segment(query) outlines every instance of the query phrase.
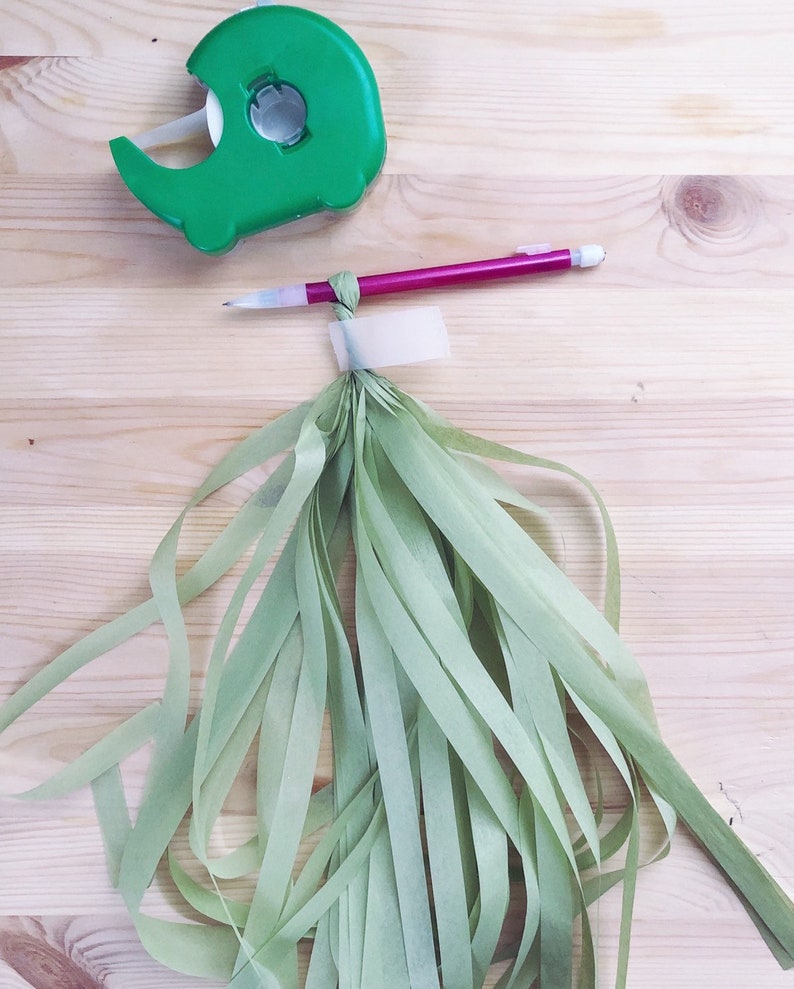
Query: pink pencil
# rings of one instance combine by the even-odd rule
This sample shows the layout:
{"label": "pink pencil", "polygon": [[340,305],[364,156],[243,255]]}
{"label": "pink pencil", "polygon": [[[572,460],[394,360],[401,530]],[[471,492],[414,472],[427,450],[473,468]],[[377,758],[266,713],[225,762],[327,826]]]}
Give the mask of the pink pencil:
{"label": "pink pencil", "polygon": [[[579,248],[552,251],[545,246],[541,249],[535,248],[520,249],[520,253],[501,258],[364,276],[358,279],[362,297],[425,289],[531,275],[577,267],[591,267],[599,264],[606,258],[603,246],[587,245]],[[228,306],[246,308],[282,308],[336,301],[333,290],[327,281],[298,284],[253,292],[223,304]]]}

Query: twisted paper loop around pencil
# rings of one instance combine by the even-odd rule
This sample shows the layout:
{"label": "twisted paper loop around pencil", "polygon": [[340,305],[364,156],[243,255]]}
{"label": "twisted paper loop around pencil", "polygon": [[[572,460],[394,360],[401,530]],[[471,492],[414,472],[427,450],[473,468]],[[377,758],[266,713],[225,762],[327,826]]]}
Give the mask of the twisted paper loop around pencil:
{"label": "twisted paper loop around pencil", "polygon": [[[171,655],[162,699],[134,716],[27,797],[52,797],[91,784],[113,878],[151,955],[178,971],[225,980],[232,988],[326,989],[472,989],[495,977],[498,989],[594,987],[597,955],[587,907],[621,881],[623,904],[616,986],[625,987],[633,897],[639,865],[665,855],[677,813],[721,868],[782,966],[794,964],[794,906],[698,790],[659,737],[644,676],[618,635],[619,583],[615,539],[604,505],[590,484],[569,468],[475,438],[448,423],[374,372],[360,371],[339,377],[314,401],[285,414],[238,444],[209,476],[161,542],[150,565],[151,599],[75,644],[32,679],[0,710],[0,728],[7,726],[73,672],[157,620],[165,626]],[[584,483],[598,505],[606,532],[607,596],[604,616],[572,584],[504,507],[539,512],[487,466],[485,458],[563,472]],[[180,578],[175,569],[180,531],[187,513],[215,490],[281,453],[284,459],[193,567]],[[189,711],[190,655],[182,608],[242,559],[247,562],[216,634],[198,711]],[[257,752],[255,825],[240,847],[219,853],[213,830],[250,748]],[[157,919],[142,910],[143,896],[165,870],[194,917],[190,924]],[[154,745],[145,791],[133,823],[118,768],[126,756],[150,741]],[[350,636],[336,586],[352,541],[355,555],[355,631]],[[643,803],[664,823],[657,849],[642,859],[639,832]],[[326,720],[333,742],[333,780],[317,788],[316,770]],[[343,317],[355,310],[355,280],[335,279]],[[623,792],[622,811],[607,812],[603,797],[607,772]],[[245,604],[274,554],[277,561],[246,621],[239,621]],[[190,859],[176,855],[174,836],[188,819]],[[305,978],[299,959],[311,947]]]}

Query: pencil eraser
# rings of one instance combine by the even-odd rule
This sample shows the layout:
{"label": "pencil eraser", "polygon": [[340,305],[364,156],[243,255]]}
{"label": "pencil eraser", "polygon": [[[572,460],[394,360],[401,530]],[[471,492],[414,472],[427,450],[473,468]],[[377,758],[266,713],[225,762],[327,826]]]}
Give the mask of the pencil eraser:
{"label": "pencil eraser", "polygon": [[571,252],[571,262],[573,266],[578,266],[583,268],[596,266],[603,262],[606,256],[604,248],[600,245],[585,245]]}

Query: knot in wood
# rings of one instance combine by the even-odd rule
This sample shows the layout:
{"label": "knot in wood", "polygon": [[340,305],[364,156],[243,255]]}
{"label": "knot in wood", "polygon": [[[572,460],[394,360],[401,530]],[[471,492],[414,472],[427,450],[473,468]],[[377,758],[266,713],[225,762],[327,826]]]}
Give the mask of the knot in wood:
{"label": "knot in wood", "polygon": [[102,989],[101,984],[71,959],[55,947],[40,939],[26,934],[2,933],[0,937],[0,957],[34,989]]}
{"label": "knot in wood", "polygon": [[761,215],[761,197],[750,180],[729,176],[686,176],[670,180],[663,190],[663,207],[671,227],[692,244],[703,243],[727,246],[736,245],[739,249],[752,232]]}

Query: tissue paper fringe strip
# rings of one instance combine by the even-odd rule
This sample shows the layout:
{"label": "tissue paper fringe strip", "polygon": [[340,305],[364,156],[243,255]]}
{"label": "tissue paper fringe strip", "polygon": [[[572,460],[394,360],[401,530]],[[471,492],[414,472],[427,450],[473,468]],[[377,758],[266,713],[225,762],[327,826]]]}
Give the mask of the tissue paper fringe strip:
{"label": "tissue paper fringe strip", "polygon": [[[484,463],[484,457],[576,473],[460,432],[376,374],[359,370],[336,379],[316,401],[289,412],[245,440],[214,470],[165,537],[150,564],[151,599],[72,646],[18,691],[0,711],[5,728],[70,674],[157,620],[164,624],[171,653],[163,695],[26,797],[51,797],[91,784],[112,876],[151,955],[178,971],[224,980],[233,989],[290,988],[304,982],[309,989],[469,989],[496,977],[499,989],[595,987],[597,959],[587,910],[602,893],[623,882],[617,985],[625,987],[633,897],[638,867],[666,853],[665,839],[649,854],[640,850],[641,803],[660,817],[669,841],[677,814],[723,871],[782,966],[793,964],[794,906],[691,781],[659,737],[644,677],[616,631],[619,595],[614,537],[597,494],[606,529],[608,576],[605,616],[583,596],[504,507],[538,512]],[[184,515],[216,489],[283,452],[281,463],[187,574],[174,573]],[[245,556],[247,563],[216,634],[199,711],[189,712],[190,651],[181,609]],[[229,854],[213,855],[211,838],[230,789],[252,747],[256,748],[256,831]],[[141,901],[156,875],[166,871],[188,908],[205,923],[165,921],[144,913]],[[118,764],[147,742],[153,750],[143,799],[132,824]],[[348,635],[337,591],[338,576],[352,539],[355,562],[355,635]],[[332,736],[333,780],[318,790],[315,775],[325,723]],[[602,781],[608,769],[624,793],[622,812],[605,814]],[[275,554],[278,558],[246,622],[238,621],[250,592]],[[187,817],[192,861],[175,857],[172,839]]]}

